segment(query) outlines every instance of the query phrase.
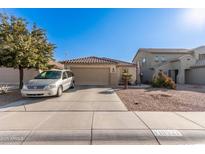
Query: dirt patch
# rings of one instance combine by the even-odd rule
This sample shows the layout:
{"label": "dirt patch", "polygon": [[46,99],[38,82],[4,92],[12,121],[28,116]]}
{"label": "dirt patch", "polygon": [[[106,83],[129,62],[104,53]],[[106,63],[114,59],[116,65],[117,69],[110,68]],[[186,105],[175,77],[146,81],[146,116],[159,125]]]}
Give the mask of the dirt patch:
{"label": "dirt patch", "polygon": [[192,86],[191,88],[185,87],[185,89],[184,90],[181,86],[180,89],[174,90],[170,90],[157,88],[139,89],[129,89],[125,90],[123,89],[116,91],[118,95],[124,103],[128,109],[128,110],[133,111],[205,111],[205,94],[203,90],[201,92],[198,87],[195,91]]}
{"label": "dirt patch", "polygon": [[0,106],[5,105],[14,101],[18,100],[22,98],[20,91],[21,90],[11,90],[13,91],[9,91],[5,94],[0,94]]}

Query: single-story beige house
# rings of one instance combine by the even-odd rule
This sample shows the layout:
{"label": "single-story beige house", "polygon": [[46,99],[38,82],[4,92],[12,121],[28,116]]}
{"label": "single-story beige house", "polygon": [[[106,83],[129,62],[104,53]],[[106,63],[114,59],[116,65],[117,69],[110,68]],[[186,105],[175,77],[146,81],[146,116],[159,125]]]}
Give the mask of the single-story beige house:
{"label": "single-story beige house", "polygon": [[132,74],[131,84],[135,84],[136,80],[136,65],[132,63],[127,62],[108,58],[102,57],[98,57],[90,56],[92,57],[88,57],[73,59],[60,62],[63,63],[65,68],[67,69],[71,69],[73,71],[75,78],[76,85],[101,85],[106,86],[110,85],[111,86],[115,86],[121,83],[122,81],[122,73],[126,68],[130,74]]}
{"label": "single-story beige house", "polygon": [[205,46],[201,46],[196,48],[190,49],[174,49],[152,48],[140,48],[133,59],[133,63],[137,64],[139,67],[139,72],[142,72],[143,76],[143,82],[151,82],[154,74],[155,74],[161,70],[166,74],[171,77],[176,83],[183,84],[187,83],[188,84],[205,84],[205,77],[204,79],[205,73]]}
{"label": "single-story beige house", "polygon": [[[11,84],[18,85],[19,83],[19,70],[17,69],[5,67],[0,67],[0,84]],[[24,69],[24,81],[22,82],[26,82],[31,79],[32,79],[36,76],[41,72],[41,70],[35,69]],[[60,63],[54,61],[50,61],[48,64],[53,68],[57,68],[61,69],[65,68],[63,67],[65,66]]]}

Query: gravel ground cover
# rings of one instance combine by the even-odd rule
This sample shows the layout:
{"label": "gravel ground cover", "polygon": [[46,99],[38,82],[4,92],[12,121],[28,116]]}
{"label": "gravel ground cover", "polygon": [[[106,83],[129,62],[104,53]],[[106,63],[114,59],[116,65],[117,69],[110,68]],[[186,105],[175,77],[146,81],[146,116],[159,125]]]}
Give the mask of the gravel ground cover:
{"label": "gravel ground cover", "polygon": [[171,90],[159,88],[134,89],[118,89],[116,92],[128,109],[128,110],[133,111],[205,111],[205,86],[197,85],[177,85],[177,90]]}

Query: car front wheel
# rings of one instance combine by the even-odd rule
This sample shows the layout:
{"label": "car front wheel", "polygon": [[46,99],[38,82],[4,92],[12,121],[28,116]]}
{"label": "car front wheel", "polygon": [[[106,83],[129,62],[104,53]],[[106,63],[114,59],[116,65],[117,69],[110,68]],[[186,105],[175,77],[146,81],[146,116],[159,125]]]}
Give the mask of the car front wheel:
{"label": "car front wheel", "polygon": [[75,88],[75,82],[73,81],[70,87],[71,89]]}
{"label": "car front wheel", "polygon": [[58,88],[57,95],[55,96],[60,97],[62,95],[63,91],[62,86],[61,86]]}

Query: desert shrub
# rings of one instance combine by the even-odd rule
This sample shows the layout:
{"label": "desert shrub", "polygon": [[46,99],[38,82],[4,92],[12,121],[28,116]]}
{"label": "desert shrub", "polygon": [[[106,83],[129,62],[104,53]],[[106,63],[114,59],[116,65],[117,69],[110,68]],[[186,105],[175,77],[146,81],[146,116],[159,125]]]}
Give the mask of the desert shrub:
{"label": "desert shrub", "polygon": [[127,89],[127,85],[131,85],[130,84],[132,77],[132,76],[128,71],[128,69],[124,69],[122,75],[122,80],[124,84],[125,89]]}
{"label": "desert shrub", "polygon": [[172,79],[172,78],[169,77],[161,71],[159,73],[153,77],[152,84],[153,87],[163,88],[176,89],[176,85],[175,83]]}
{"label": "desert shrub", "polygon": [[6,85],[0,85],[0,94],[4,94],[7,93],[8,89],[8,86]]}

